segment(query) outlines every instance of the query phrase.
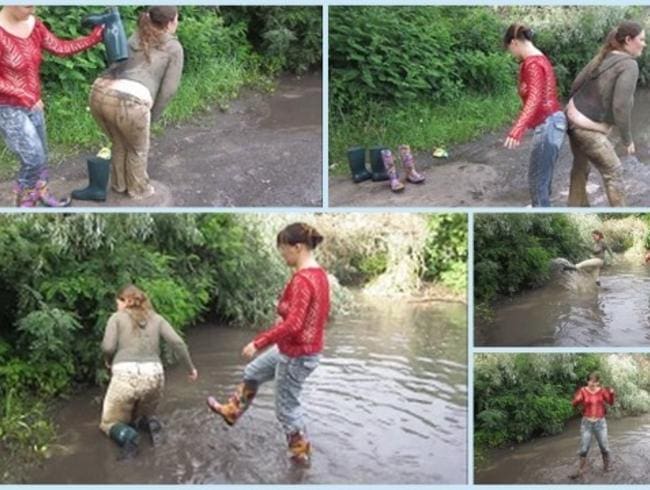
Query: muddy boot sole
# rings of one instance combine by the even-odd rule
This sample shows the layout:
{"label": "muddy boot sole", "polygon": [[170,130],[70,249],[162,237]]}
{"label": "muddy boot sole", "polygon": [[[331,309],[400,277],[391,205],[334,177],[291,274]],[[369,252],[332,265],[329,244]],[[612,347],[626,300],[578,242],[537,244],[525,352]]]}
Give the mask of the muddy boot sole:
{"label": "muddy boot sole", "polygon": [[222,405],[217,400],[210,396],[207,398],[206,402],[210,410],[214,413],[220,416],[227,425],[231,427],[234,425],[235,421],[228,418],[221,410]]}

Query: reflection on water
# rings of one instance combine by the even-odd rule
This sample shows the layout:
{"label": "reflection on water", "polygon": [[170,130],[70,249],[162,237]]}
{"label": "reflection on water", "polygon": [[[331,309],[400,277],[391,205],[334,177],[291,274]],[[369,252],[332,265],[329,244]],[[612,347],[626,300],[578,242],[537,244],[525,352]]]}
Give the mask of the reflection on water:
{"label": "reflection on water", "polygon": [[617,264],[603,269],[600,288],[588,275],[566,272],[555,278],[544,287],[523,293],[496,306],[494,320],[488,323],[477,318],[477,345],[532,346],[554,345],[559,346],[635,346],[650,345],[650,267],[637,264]]}
{"label": "reflection on water", "polygon": [[244,366],[239,354],[252,335],[252,331],[206,326],[193,329],[187,339],[201,378],[197,384],[187,384],[182,369],[171,369],[167,375],[166,394],[158,412],[166,428],[166,444],[154,449],[145,443],[136,461],[115,462],[116,448],[97,428],[101,407],[101,390],[92,390],[65,402],[57,416],[61,438],[51,457],[29,475],[28,482],[59,483],[147,483],[464,483],[466,479],[466,316],[465,305],[416,304],[404,300],[376,301],[358,301],[355,314],[339,318],[328,327],[324,360],[306,384],[303,394],[310,437],[314,447],[313,465],[309,470],[293,468],[288,461],[283,436],[273,413],[273,384],[264,386],[251,409],[235,428],[228,428],[209,412],[203,401],[208,394],[226,395],[238,381]]}
{"label": "reflection on water", "polygon": [[[579,433],[579,418],[570,422],[562,434],[543,438],[511,448],[497,450],[490,453],[487,458],[487,463],[475,472],[475,483],[490,484],[496,483],[563,484],[576,483],[568,477],[576,472],[578,459]],[[584,482],[602,484],[650,484],[650,456],[648,452],[648,434],[650,430],[650,414],[642,417],[630,417],[617,420],[608,418],[608,432],[612,461],[611,472],[603,473],[601,455],[594,440],[589,455],[589,468]]]}

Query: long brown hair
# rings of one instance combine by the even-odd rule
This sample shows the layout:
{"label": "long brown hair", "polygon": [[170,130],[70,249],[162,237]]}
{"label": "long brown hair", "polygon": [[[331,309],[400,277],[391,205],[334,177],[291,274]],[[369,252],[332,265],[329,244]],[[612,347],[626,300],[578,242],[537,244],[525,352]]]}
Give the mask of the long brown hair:
{"label": "long brown hair", "polygon": [[143,328],[147,320],[153,312],[153,308],[147,295],[141,290],[134,285],[130,284],[122,288],[119,292],[117,298],[126,303],[126,311],[134,322],[134,328]]}
{"label": "long brown hair", "polygon": [[516,39],[521,41],[526,40],[531,42],[534,34],[532,29],[520,23],[513,23],[507,29],[503,39],[503,43],[505,48],[509,46],[513,39]]}
{"label": "long brown hair", "polygon": [[629,37],[634,38],[641,34],[643,28],[639,23],[632,21],[623,21],[615,28],[610,31],[593,62],[592,72],[598,68],[606,56],[613,51],[617,50],[620,51],[624,50],[625,41]]}
{"label": "long brown hair", "polygon": [[174,6],[154,6],[145,11],[141,12],[138,21],[138,32],[140,44],[144,52],[147,61],[150,61],[150,50],[156,47],[160,44],[165,28],[178,16],[178,9]]}
{"label": "long brown hair", "polygon": [[279,232],[276,239],[277,245],[295,245],[301,243],[306,245],[308,249],[313,250],[323,241],[323,236],[313,227],[305,223],[297,222],[289,225]]}

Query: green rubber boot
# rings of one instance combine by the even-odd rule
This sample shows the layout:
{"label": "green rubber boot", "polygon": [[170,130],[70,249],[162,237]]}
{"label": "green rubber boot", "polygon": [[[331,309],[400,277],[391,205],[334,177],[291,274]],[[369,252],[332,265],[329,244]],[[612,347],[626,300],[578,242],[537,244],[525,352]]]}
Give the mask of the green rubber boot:
{"label": "green rubber boot", "polygon": [[349,166],[352,174],[353,180],[356,184],[370,179],[372,176],[366,167],[365,160],[365,148],[361,147],[354,147],[347,150]]}
{"label": "green rubber boot", "polygon": [[383,162],[381,154],[381,151],[388,148],[381,146],[371,147],[369,152],[370,156],[370,161],[372,173],[372,180],[376,182],[389,180],[389,177]]}
{"label": "green rubber boot", "polygon": [[110,169],[110,160],[98,157],[90,157],[87,161],[89,184],[86,188],[72,191],[71,197],[76,200],[93,201],[106,201]]}
{"label": "green rubber boot", "polygon": [[124,423],[116,423],[111,428],[109,432],[110,438],[114,440],[121,448],[120,455],[118,456],[118,460],[131,459],[137,455],[139,436],[137,431],[129,425]]}

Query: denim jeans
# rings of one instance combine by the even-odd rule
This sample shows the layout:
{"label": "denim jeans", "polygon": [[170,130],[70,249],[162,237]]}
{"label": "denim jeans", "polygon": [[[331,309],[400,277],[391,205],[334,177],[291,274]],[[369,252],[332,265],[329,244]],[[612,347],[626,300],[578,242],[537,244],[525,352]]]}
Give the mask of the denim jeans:
{"label": "denim jeans", "polygon": [[533,147],[530,159],[528,178],[529,182],[529,188],[533,207],[549,207],[554,167],[564,140],[567,129],[567,121],[564,112],[558,111],[551,115],[542,123],[535,128],[533,140]]}
{"label": "denim jeans", "polygon": [[0,131],[7,146],[20,160],[21,164],[18,176],[18,183],[21,188],[34,188],[38,180],[47,180],[47,164],[48,152],[44,114],[42,110],[32,110],[20,107],[0,105]]}
{"label": "denim jeans", "polygon": [[246,366],[244,373],[244,382],[252,381],[260,385],[275,378],[275,409],[277,418],[287,435],[305,431],[305,425],[303,413],[299,398],[304,382],[320,363],[321,354],[310,355],[291,358],[279,352],[277,346],[273,346]]}
{"label": "denim jeans", "polygon": [[580,454],[581,457],[586,457],[590,448],[593,434],[595,437],[599,446],[601,453],[605,454],[609,454],[609,450],[607,432],[607,425],[606,420],[604,417],[593,422],[589,421],[586,417],[582,419],[580,431],[581,435]]}

